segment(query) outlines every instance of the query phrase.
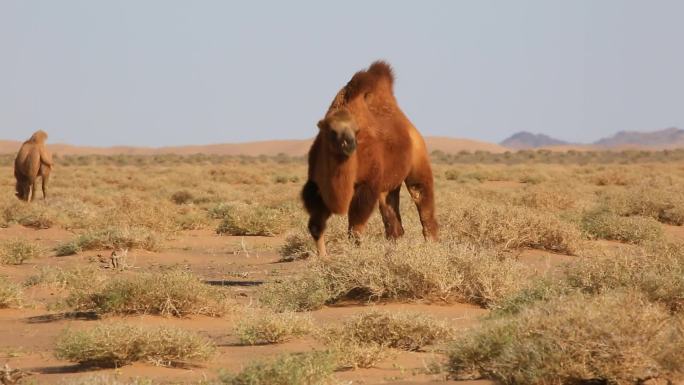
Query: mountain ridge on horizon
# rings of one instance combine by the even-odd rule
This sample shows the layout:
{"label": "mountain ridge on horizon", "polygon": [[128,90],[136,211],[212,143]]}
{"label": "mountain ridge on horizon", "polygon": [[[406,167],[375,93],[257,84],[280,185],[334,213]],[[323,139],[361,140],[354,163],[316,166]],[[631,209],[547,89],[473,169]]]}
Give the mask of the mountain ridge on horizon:
{"label": "mountain ridge on horizon", "polygon": [[498,144],[516,150],[562,147],[569,148],[574,147],[592,149],[644,148],[649,149],[668,149],[684,147],[684,129],[680,129],[675,127],[668,128],[651,131],[633,131],[621,130],[610,136],[602,138],[590,143],[573,143],[558,139],[545,134],[540,133],[536,134],[525,131],[518,132],[505,139]]}

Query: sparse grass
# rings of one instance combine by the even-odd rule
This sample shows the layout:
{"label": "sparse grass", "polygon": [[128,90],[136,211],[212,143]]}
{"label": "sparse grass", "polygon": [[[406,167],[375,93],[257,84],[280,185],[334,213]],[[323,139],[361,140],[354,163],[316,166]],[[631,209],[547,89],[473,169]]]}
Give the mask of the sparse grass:
{"label": "sparse grass", "polygon": [[41,267],[39,273],[28,278],[24,283],[25,286],[43,285],[60,289],[75,288],[78,290],[86,289],[91,290],[102,285],[105,281],[106,277],[96,268],[92,266],[78,266],[71,268],[65,269],[58,267],[50,266],[52,267]]}
{"label": "sparse grass", "polygon": [[315,273],[307,271],[302,276],[294,278],[289,278],[266,283],[259,291],[258,297],[261,304],[270,309],[277,312],[284,312],[293,311],[298,312],[318,309],[331,299],[332,295],[330,291],[327,287],[326,281]]}
{"label": "sparse grass", "polygon": [[5,308],[17,307],[21,305],[22,301],[22,292],[21,288],[10,281],[6,278],[0,275],[0,309]]}
{"label": "sparse grass", "polygon": [[207,285],[190,273],[174,270],[160,273],[143,273],[133,276],[115,278],[94,291],[86,289],[74,290],[67,300],[67,304],[78,310],[89,311],[94,311],[101,314],[156,314],[180,317],[195,314],[218,316],[225,314],[232,306],[230,301],[221,289]]}
{"label": "sparse grass", "polygon": [[281,209],[262,206],[235,205],[224,209],[223,218],[216,231],[218,234],[260,236],[273,236],[284,232],[289,224],[288,214]]}
{"label": "sparse grass", "polygon": [[125,324],[112,324],[101,325],[85,330],[65,330],[59,338],[56,345],[55,354],[57,358],[89,366],[108,367],[116,367],[140,361],[148,362],[162,366],[171,366],[195,361],[200,362],[212,356],[214,352],[214,346],[208,340],[196,334],[176,328],[164,327],[150,328]]}
{"label": "sparse grass", "polygon": [[505,384],[568,384],[589,381],[602,381],[615,384],[636,384],[650,378],[670,378],[684,370],[684,326],[680,318],[670,316],[664,307],[649,302],[639,294],[609,292],[595,297],[578,294],[559,297],[547,302],[527,307],[514,316],[490,320],[456,341],[449,351],[449,370],[454,378],[490,378]]}
{"label": "sparse grass", "polygon": [[495,306],[494,316],[514,314],[536,302],[548,301],[561,296],[576,292],[592,295],[596,295],[615,290],[630,290],[640,292],[651,301],[660,303],[673,312],[681,312],[684,308],[684,250],[682,245],[658,245],[648,249],[627,250],[621,249],[605,253],[599,256],[585,257],[580,261],[565,268],[563,275],[553,280],[547,279],[538,280],[526,288],[498,302]]}
{"label": "sparse grass", "polygon": [[656,220],[646,217],[622,217],[608,211],[601,209],[597,209],[588,212],[583,215],[581,223],[583,230],[592,237],[602,239],[613,240],[635,244],[642,244],[650,242],[661,241],[664,239],[664,234],[660,225]]}
{"label": "sparse grass", "polygon": [[411,351],[419,351],[427,345],[445,341],[452,335],[452,331],[444,322],[440,322],[429,316],[412,312],[392,312],[375,310],[357,315],[346,321],[340,329],[333,329],[329,330],[326,340],[331,341],[341,341],[363,345],[370,344],[382,345],[387,347]]}
{"label": "sparse grass", "polygon": [[171,199],[171,201],[179,205],[190,203],[191,203],[194,198],[194,195],[190,192],[186,190],[181,190],[172,194]]}
{"label": "sparse grass", "polygon": [[282,355],[269,362],[257,362],[249,365],[236,375],[225,374],[221,376],[222,383],[229,385],[321,385],[332,384],[332,375],[337,366],[337,358],[335,354],[325,351],[316,351],[312,352]]}
{"label": "sparse grass", "polygon": [[444,236],[454,240],[470,242],[481,246],[500,247],[507,249],[533,248],[553,251],[568,254],[573,254],[581,248],[582,237],[580,231],[571,224],[562,221],[547,212],[540,212],[521,207],[509,205],[502,205],[471,199],[454,198],[457,203],[454,207],[448,207],[440,211],[440,221]]}
{"label": "sparse grass", "polygon": [[0,245],[0,264],[6,264],[19,265],[28,260],[34,259],[39,257],[41,253],[41,248],[37,245],[28,241],[20,239],[7,240]]}
{"label": "sparse grass", "polygon": [[299,230],[294,232],[293,232],[287,236],[284,243],[278,250],[279,255],[281,256],[280,261],[283,262],[290,262],[295,260],[306,259],[313,255],[316,255],[315,246],[310,235],[305,231]]}
{"label": "sparse grass", "polygon": [[350,246],[342,256],[313,262],[306,273],[298,277],[268,284],[262,289],[260,298],[262,303],[277,311],[290,310],[297,311],[317,309],[325,303],[345,298],[354,298],[367,301],[380,299],[419,300],[434,300],[448,302],[463,301],[486,306],[518,290],[522,285],[525,275],[522,265],[504,257],[491,250],[482,250],[468,245],[431,243],[405,239],[394,244],[367,239],[362,247]]}
{"label": "sparse grass", "polygon": [[269,344],[275,344],[284,342],[293,338],[307,334],[313,330],[313,324],[310,317],[290,312],[278,313],[274,313],[267,311],[255,311],[240,320],[235,328],[235,333],[238,337],[241,343],[246,345]]}
{"label": "sparse grass", "polygon": [[77,237],[72,241],[60,245],[55,249],[58,256],[72,255],[81,251],[94,249],[141,248],[146,250],[155,251],[159,249],[161,241],[161,235],[144,227],[135,227],[124,226],[120,227],[109,227],[102,229],[89,231]]}
{"label": "sparse grass", "polygon": [[108,375],[89,375],[61,381],[58,385],[154,385],[154,382],[150,379],[140,378],[121,380],[118,376]]}

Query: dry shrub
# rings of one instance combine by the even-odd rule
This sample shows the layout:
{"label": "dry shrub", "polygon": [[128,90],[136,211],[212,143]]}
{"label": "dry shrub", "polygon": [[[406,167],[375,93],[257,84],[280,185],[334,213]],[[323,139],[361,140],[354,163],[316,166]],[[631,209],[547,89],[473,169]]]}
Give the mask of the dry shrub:
{"label": "dry shrub", "polygon": [[338,364],[338,358],[334,353],[323,351],[315,351],[306,353],[284,354],[269,362],[257,362],[249,365],[236,375],[227,374],[221,375],[221,383],[231,385],[319,385],[332,384],[332,375]]}
{"label": "dry shrub", "polygon": [[172,194],[171,199],[171,201],[179,205],[190,203],[191,203],[194,198],[193,194],[190,192],[186,190],[181,190]]}
{"label": "dry shrub", "polygon": [[3,242],[0,246],[0,264],[9,264],[18,265],[27,260],[34,259],[40,256],[42,250],[38,245],[22,239],[14,239]]}
{"label": "dry shrub", "polygon": [[89,375],[76,378],[72,378],[59,382],[59,385],[154,385],[154,382],[150,379],[139,378],[123,380],[117,377],[119,376],[105,375]]}
{"label": "dry shrub", "polygon": [[298,312],[318,309],[331,299],[332,296],[325,280],[314,272],[308,270],[300,276],[271,282],[264,285],[260,288],[258,297],[261,304],[270,309],[277,312],[286,312],[293,311]]}
{"label": "dry shrub", "polygon": [[567,186],[563,186],[544,184],[539,185],[533,185],[525,188],[517,199],[519,204],[535,209],[549,211],[547,210],[558,211],[572,209],[577,205],[577,192]]}
{"label": "dry shrub", "polygon": [[281,208],[274,208],[256,205],[234,205],[229,208],[224,208],[223,218],[216,231],[219,234],[235,235],[266,236],[274,236],[285,231],[289,224],[289,215]]}
{"label": "dry shrub", "polygon": [[636,384],[654,377],[670,378],[684,369],[684,325],[681,318],[670,316],[664,307],[649,302],[639,294],[610,292],[598,296],[574,295],[564,296],[526,308],[516,315],[487,321],[455,342],[449,352],[449,368],[454,378],[490,378],[505,384],[567,384],[599,381],[616,384]]}
{"label": "dry shrub", "polygon": [[599,208],[585,213],[581,220],[581,226],[584,232],[592,237],[609,240],[613,240],[635,244],[642,244],[650,242],[661,241],[664,239],[664,232],[659,223],[654,219],[646,217],[630,216],[632,217],[623,217],[615,214],[604,209]]}
{"label": "dry shrub", "polygon": [[684,194],[682,191],[682,186],[658,181],[651,181],[651,183],[645,183],[623,190],[616,189],[605,192],[601,198],[601,203],[604,208],[621,216],[639,216],[650,217],[660,222],[675,225],[680,225],[684,224]]}
{"label": "dry shrub", "polygon": [[98,249],[141,248],[146,250],[155,251],[159,250],[163,236],[145,227],[136,227],[123,226],[119,227],[108,227],[101,229],[92,230],[80,235],[73,240],[58,246],[56,252],[58,256],[62,256],[74,254],[80,251]]}
{"label": "dry shrub", "polygon": [[21,305],[22,301],[22,292],[21,288],[5,278],[5,277],[0,276],[0,309],[5,308],[17,307]]}
{"label": "dry shrub", "polygon": [[346,321],[340,329],[331,329],[327,331],[326,341],[331,342],[335,341],[362,345],[371,344],[381,345],[386,347],[412,351],[419,351],[424,347],[449,338],[452,334],[452,330],[444,322],[440,322],[429,316],[413,312],[391,312],[374,310],[357,315]]}
{"label": "dry shrub", "polygon": [[83,289],[73,291],[67,300],[67,304],[73,307],[77,310],[92,311],[102,314],[112,313],[117,314],[159,314],[165,316],[172,316],[181,317],[193,314],[198,314],[212,316],[220,316],[224,314],[231,308],[231,304],[223,290],[207,285],[191,273],[174,270],[161,273],[147,273],[126,277],[118,277],[93,290]]}
{"label": "dry shrub", "polygon": [[215,349],[212,343],[204,338],[194,333],[177,328],[165,327],[154,327],[154,328],[112,323],[97,326],[91,329],[78,331],[66,329],[57,340],[55,352],[57,358],[89,366],[108,367],[116,367],[140,361],[144,361],[163,366],[171,366],[189,362],[201,362],[212,356]]}
{"label": "dry shrub", "polygon": [[263,304],[277,311],[290,310],[297,311],[317,309],[327,302],[332,302],[345,298],[353,298],[365,300],[391,299],[412,300],[424,299],[450,302],[463,301],[487,306],[497,300],[518,290],[525,275],[523,266],[491,250],[483,250],[469,245],[438,243],[427,243],[422,240],[404,238],[394,243],[366,239],[362,247],[349,246],[343,255],[332,258],[312,261],[307,272],[300,276],[267,284],[262,289],[260,299]]}
{"label": "dry shrub", "polygon": [[39,273],[28,278],[24,283],[25,286],[32,286],[41,285],[53,288],[62,289],[91,290],[97,287],[101,287],[107,278],[95,267],[86,265],[73,267],[67,269],[52,266],[48,267],[41,267]]}
{"label": "dry shrub", "polygon": [[281,262],[289,262],[297,260],[304,259],[317,255],[314,243],[310,234],[306,231],[300,229],[287,235],[286,239],[282,245],[278,250]]}
{"label": "dry shrub", "polygon": [[28,227],[38,229],[47,229],[53,227],[55,220],[55,213],[43,202],[37,202],[29,203],[15,199],[13,201],[5,202],[2,209],[2,220],[5,224],[16,223]]}
{"label": "dry shrub", "polygon": [[542,212],[515,206],[499,205],[471,199],[467,199],[457,203],[455,207],[446,207],[439,211],[443,237],[463,241],[467,241],[481,246],[500,247],[507,249],[532,248],[548,250],[568,254],[574,254],[581,246],[582,238],[579,230],[570,223],[564,222],[554,216]]}
{"label": "dry shrub", "polygon": [[566,267],[563,276],[555,280],[542,279],[517,293],[498,302],[494,315],[514,314],[534,302],[547,301],[560,296],[575,292],[593,295],[601,294],[613,290],[630,290],[640,292],[651,301],[660,303],[673,312],[681,312],[684,308],[684,245],[665,245],[657,244],[649,248],[631,249],[623,249],[605,252],[600,256],[584,257],[576,263]]}
{"label": "dry shrub", "polygon": [[296,337],[304,335],[313,330],[313,324],[310,316],[306,316],[290,312],[277,313],[261,310],[263,311],[255,311],[240,320],[235,328],[235,333],[238,337],[241,343],[245,345],[270,344],[275,344],[284,342]]}

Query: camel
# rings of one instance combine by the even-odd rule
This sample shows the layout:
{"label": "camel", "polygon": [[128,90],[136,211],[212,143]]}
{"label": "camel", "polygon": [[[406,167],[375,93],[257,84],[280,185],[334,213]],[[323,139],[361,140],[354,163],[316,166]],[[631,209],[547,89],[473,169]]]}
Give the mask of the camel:
{"label": "camel", "polygon": [[348,215],[348,230],[351,237],[358,239],[375,207],[378,203],[387,239],[396,239],[404,234],[399,207],[401,184],[405,184],[418,210],[424,237],[428,240],[436,240],[438,236],[438,224],[435,218],[434,185],[432,172],[424,140],[417,130],[400,109],[393,93],[394,76],[391,67],[383,61],[376,61],[367,70],[357,72],[347,84],[337,94],[323,119],[318,122],[319,131],[308,153],[308,179],[302,190],[301,196],[309,216],[308,229],[316,244],[319,256],[326,256],[324,234],[328,218],[333,214]]}
{"label": "camel", "polygon": [[47,199],[47,186],[53,165],[52,156],[45,146],[47,135],[44,131],[40,130],[34,133],[31,138],[23,143],[16,157],[14,172],[16,180],[16,194],[19,199],[31,202],[35,197],[37,186],[37,180],[40,175],[42,182],[43,199]]}

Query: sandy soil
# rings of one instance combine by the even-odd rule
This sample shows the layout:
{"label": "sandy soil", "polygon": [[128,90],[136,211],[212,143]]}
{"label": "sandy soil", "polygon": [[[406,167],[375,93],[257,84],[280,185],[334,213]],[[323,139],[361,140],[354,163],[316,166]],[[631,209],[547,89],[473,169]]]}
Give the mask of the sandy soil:
{"label": "sandy soil", "polygon": [[[26,290],[27,306],[21,309],[0,309],[0,365],[7,363],[13,368],[20,368],[35,373],[31,378],[39,384],[56,384],[66,378],[91,374],[117,374],[123,378],[146,377],[165,383],[215,378],[219,370],[238,371],[252,360],[261,359],[284,352],[304,351],[322,346],[312,338],[303,338],[279,345],[251,346],[238,346],[236,337],[231,334],[236,315],[221,318],[195,317],[180,319],[151,316],[110,317],[101,320],[69,318],[58,312],[49,310],[47,306],[62,294],[57,290],[33,287]],[[166,368],[143,364],[135,364],[116,369],[95,370],[82,368],[71,363],[58,360],[52,354],[56,337],[65,328],[83,328],[92,326],[99,322],[117,322],[122,321],[151,325],[174,325],[199,332],[213,340],[218,347],[218,355],[201,367],[185,368]],[[303,267],[302,262],[279,263],[275,250],[282,238],[216,236],[212,231],[188,231],[168,243],[163,251],[156,253],[135,250],[128,253],[134,269],[153,270],[162,265],[178,265],[200,275],[209,282],[230,286],[241,301],[250,301],[257,286],[274,277],[290,274]],[[397,356],[382,363],[377,368],[338,372],[335,376],[352,384],[435,384],[448,383],[440,376],[424,374],[426,366],[438,356],[428,352],[400,352]],[[385,309],[415,310],[448,321],[458,328],[467,328],[475,324],[487,311],[476,306],[464,304],[447,305],[412,303],[393,303],[373,305]],[[0,273],[19,284],[45,266],[65,267],[99,263],[96,251],[88,251],[77,255],[62,257],[47,255],[19,266],[0,266]],[[73,237],[70,232],[58,229],[36,230],[16,226],[0,230],[0,240],[20,237],[34,241],[47,249]],[[574,257],[536,250],[525,250],[518,254],[519,259],[543,274],[552,274],[565,264],[573,262]],[[315,322],[320,325],[338,323],[346,317],[369,309],[369,304],[349,303],[328,307],[312,313]],[[684,239],[684,231],[681,227],[665,226],[667,234],[675,238]],[[467,381],[460,383],[484,385],[489,381]],[[610,242],[601,246],[615,246]]]}

